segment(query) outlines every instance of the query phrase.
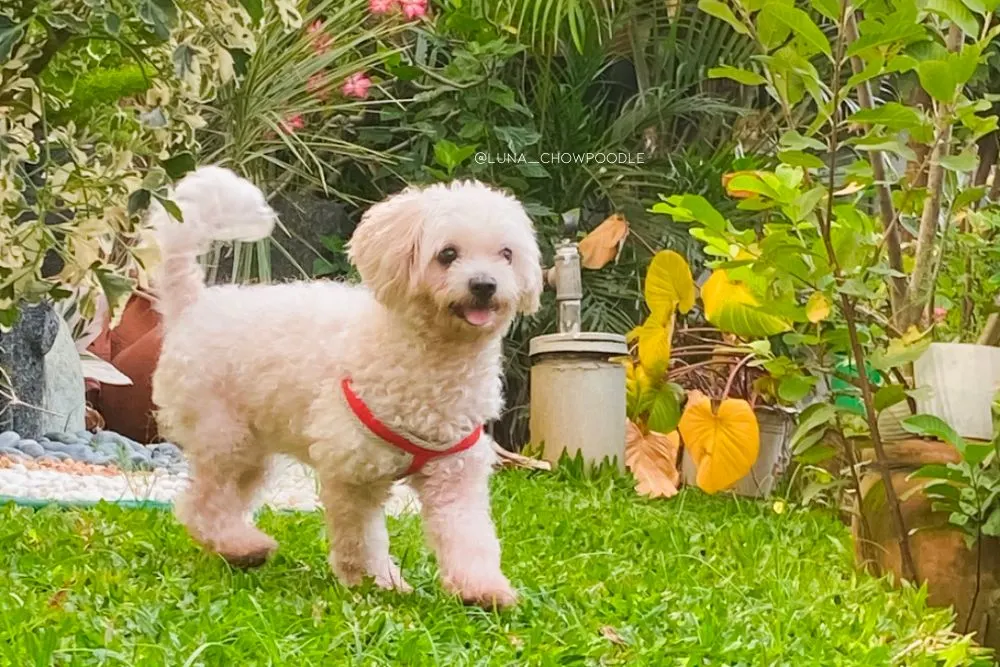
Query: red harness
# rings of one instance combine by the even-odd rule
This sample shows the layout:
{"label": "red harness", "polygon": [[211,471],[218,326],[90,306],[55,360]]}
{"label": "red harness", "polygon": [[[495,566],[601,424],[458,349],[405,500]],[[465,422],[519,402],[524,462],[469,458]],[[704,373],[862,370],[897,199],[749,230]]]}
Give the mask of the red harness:
{"label": "red harness", "polygon": [[344,378],[341,383],[344,396],[349,406],[360,421],[376,436],[388,443],[412,455],[413,459],[404,476],[410,475],[417,472],[430,460],[467,450],[477,443],[483,431],[483,426],[479,425],[467,436],[455,445],[444,450],[432,450],[415,443],[394,431],[372,414],[368,407],[352,389],[350,378]]}

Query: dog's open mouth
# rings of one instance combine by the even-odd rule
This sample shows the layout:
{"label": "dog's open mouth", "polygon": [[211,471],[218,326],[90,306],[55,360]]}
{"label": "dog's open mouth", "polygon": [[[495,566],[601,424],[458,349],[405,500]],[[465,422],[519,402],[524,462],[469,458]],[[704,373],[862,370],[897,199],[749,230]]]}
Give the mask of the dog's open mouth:
{"label": "dog's open mouth", "polygon": [[472,326],[477,327],[485,327],[491,325],[494,321],[496,317],[496,309],[487,306],[471,305],[464,305],[456,303],[451,305],[451,309],[454,314]]}

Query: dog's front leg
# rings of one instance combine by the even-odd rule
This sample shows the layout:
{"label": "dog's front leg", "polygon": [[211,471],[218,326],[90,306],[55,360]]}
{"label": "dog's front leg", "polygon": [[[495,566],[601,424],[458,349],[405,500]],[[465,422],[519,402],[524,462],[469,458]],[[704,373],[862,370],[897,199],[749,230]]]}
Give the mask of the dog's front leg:
{"label": "dog's front leg", "polygon": [[391,484],[348,484],[331,480],[324,480],[321,486],[321,496],[324,506],[330,537],[331,548],[329,562],[338,579],[346,586],[357,586],[366,577],[372,577],[377,585],[383,588],[409,592],[413,590],[403,578],[399,568],[389,554],[389,538],[386,526],[383,506],[391,491]]}
{"label": "dog's front leg", "polygon": [[420,496],[425,531],[429,544],[436,554],[445,589],[461,597],[466,603],[475,604],[488,608],[513,606],[517,601],[517,594],[501,571],[500,562],[500,546],[490,514],[488,481],[492,464],[484,451],[473,451],[428,465],[427,472],[419,473],[410,480]]}

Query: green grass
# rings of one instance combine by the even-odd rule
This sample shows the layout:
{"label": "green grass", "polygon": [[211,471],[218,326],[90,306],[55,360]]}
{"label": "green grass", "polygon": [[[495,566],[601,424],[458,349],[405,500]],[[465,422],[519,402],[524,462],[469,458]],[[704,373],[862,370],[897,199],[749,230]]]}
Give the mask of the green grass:
{"label": "green grass", "polygon": [[949,633],[950,612],[928,608],[920,590],[896,590],[853,569],[849,538],[843,526],[826,514],[790,510],[780,515],[766,505],[687,492],[665,503],[639,500],[622,480],[585,481],[513,472],[499,475],[494,482],[494,509],[504,546],[505,569],[524,595],[519,608],[498,614],[466,607],[442,593],[435,579],[436,568],[422,541],[416,517],[392,522],[393,548],[417,593],[407,596],[366,588],[349,592],[337,584],[327,568],[320,515],[264,513],[260,524],[282,542],[278,556],[261,570],[242,573],[194,547],[168,512],[102,505],[92,509],[0,507],[0,664],[18,666],[60,664],[159,665],[569,665],[796,665],[971,664],[969,641]]}

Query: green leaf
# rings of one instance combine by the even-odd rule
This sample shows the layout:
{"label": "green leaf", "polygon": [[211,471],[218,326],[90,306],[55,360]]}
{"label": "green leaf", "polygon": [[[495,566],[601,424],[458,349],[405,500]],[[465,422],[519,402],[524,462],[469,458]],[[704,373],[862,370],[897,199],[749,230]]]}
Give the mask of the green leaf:
{"label": "green leaf", "polygon": [[737,18],[727,4],[718,0],[699,0],[698,7],[702,11],[723,21],[730,25],[737,33],[744,35],[750,35],[749,31],[745,25]]}
{"label": "green leaf", "polygon": [[795,455],[796,462],[809,465],[821,464],[834,458],[838,452],[835,446],[827,444],[819,444],[805,450],[802,453]]}
{"label": "green leaf", "polygon": [[794,130],[791,130],[784,133],[779,140],[780,147],[784,150],[793,151],[816,150],[826,150],[827,146],[822,142],[812,137],[807,137]]}
{"label": "green leaf", "polygon": [[5,62],[10,59],[14,46],[20,42],[24,35],[24,24],[14,22],[8,17],[4,15],[0,15],[0,62]]}
{"label": "green leaf", "polygon": [[925,414],[910,417],[900,422],[901,426],[906,430],[911,433],[925,437],[932,437],[952,445],[960,452],[964,452],[966,444],[963,438],[948,424],[936,416]]}
{"label": "green leaf", "polygon": [[104,26],[107,33],[113,36],[119,36],[121,25],[121,19],[116,13],[109,11],[104,17]]}
{"label": "green leaf", "polygon": [[766,83],[766,79],[758,73],[736,67],[728,66],[720,66],[708,69],[708,77],[712,79],[724,78],[733,80],[744,85],[751,86],[760,85]]}
{"label": "green leaf", "polygon": [[871,109],[863,109],[855,113],[848,118],[849,122],[861,124],[880,124],[894,130],[901,130],[913,128],[923,124],[924,120],[920,113],[914,108],[895,102],[890,102]]}
{"label": "green leaf", "polygon": [[176,25],[178,14],[173,0],[139,0],[138,7],[138,14],[141,20],[148,25],[158,38],[165,41],[169,38],[171,29]]}
{"label": "green leaf", "polygon": [[791,439],[790,444],[793,451],[797,450],[799,443],[810,433],[821,426],[825,427],[831,423],[836,415],[836,411],[834,407],[828,404],[822,403],[817,403],[807,408],[800,414],[797,428]]}
{"label": "green leaf", "polygon": [[150,204],[151,198],[150,192],[145,189],[140,189],[130,194],[127,206],[128,214],[131,216],[146,210]]}
{"label": "green leaf", "polygon": [[893,337],[885,349],[876,350],[870,357],[870,362],[875,369],[886,371],[913,362],[923,354],[932,341],[929,336],[924,336],[912,341]]}
{"label": "green leaf", "polygon": [[475,145],[458,146],[452,142],[445,139],[436,142],[434,146],[434,158],[436,163],[443,167],[450,173],[452,172],[474,153],[476,149]]}
{"label": "green leaf", "polygon": [[832,56],[832,51],[829,40],[826,36],[812,20],[806,12],[798,8],[775,2],[766,4],[761,12],[762,16],[766,14],[789,29],[798,38],[817,51],[821,52],[828,56]]}
{"label": "green leaf", "polygon": [[924,0],[924,9],[942,16],[959,26],[966,35],[977,37],[980,31],[979,24],[974,14],[959,0]]}
{"label": "green leaf", "polygon": [[778,153],[778,157],[784,164],[809,169],[821,169],[825,167],[826,163],[818,157],[802,151],[783,151]]}
{"label": "green leaf", "polygon": [[112,272],[106,269],[100,268],[94,271],[100,285],[107,299],[110,309],[114,314],[131,294],[134,288],[134,282],[130,279]]}
{"label": "green leaf", "polygon": [[675,195],[670,197],[664,202],[657,203],[652,207],[652,211],[669,215],[679,222],[698,222],[713,231],[721,233],[726,229],[726,220],[705,198],[699,195]]}
{"label": "green leaf", "polygon": [[171,59],[174,66],[174,75],[179,79],[185,77],[192,69],[194,61],[195,53],[194,49],[188,44],[179,44],[173,52]]}
{"label": "green leaf", "polygon": [[978,157],[974,150],[966,150],[957,155],[949,155],[941,158],[940,161],[941,166],[948,170],[959,173],[971,172],[978,167]]}
{"label": "green leaf", "polygon": [[518,154],[522,153],[525,148],[537,144],[541,137],[540,133],[532,129],[519,126],[497,126],[494,130],[497,137],[501,140],[505,142],[511,153]]}
{"label": "green leaf", "polygon": [[175,181],[179,179],[196,168],[196,162],[193,154],[189,152],[182,152],[167,159],[161,162],[161,165],[170,178]]}
{"label": "green leaf", "polygon": [[153,196],[157,201],[168,213],[171,217],[178,221],[183,221],[183,216],[181,210],[175,202],[169,199],[160,196],[154,193]]}
{"label": "green leaf", "polygon": [[967,477],[957,468],[942,464],[927,464],[919,468],[908,476],[911,479],[928,479],[945,480],[964,483]]}
{"label": "green leaf", "polygon": [[887,385],[879,388],[874,397],[874,404],[876,411],[880,412],[905,400],[906,400],[906,388],[902,385]]}
{"label": "green leaf", "polygon": [[788,403],[796,403],[800,401],[808,395],[815,385],[817,380],[815,377],[800,375],[790,375],[781,379],[777,392],[780,399]]}
{"label": "green leaf", "polygon": [[970,466],[977,466],[987,459],[994,451],[992,444],[967,444],[963,453],[963,458]]}
{"label": "green leaf", "polygon": [[656,395],[651,407],[650,414],[647,424],[651,430],[663,433],[670,433],[676,429],[681,415],[680,405],[674,390],[668,385],[664,385]]}
{"label": "green leaf", "polygon": [[944,60],[926,60],[918,63],[917,70],[920,83],[924,90],[936,100],[947,103],[953,102],[956,98],[958,83],[955,72],[951,63]]}
{"label": "green leaf", "polygon": [[988,536],[995,537],[1000,536],[1000,507],[998,507],[993,509],[981,528],[983,534]]}
{"label": "green leaf", "polygon": [[826,18],[839,23],[840,13],[840,4],[839,0],[810,0],[811,6],[818,12]]}
{"label": "green leaf", "polygon": [[955,212],[959,211],[969,205],[979,201],[986,195],[987,189],[984,185],[977,187],[972,187],[961,191],[955,198],[952,205],[952,210]]}

